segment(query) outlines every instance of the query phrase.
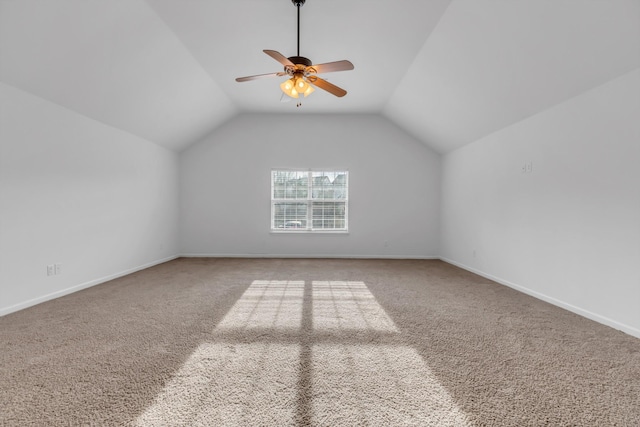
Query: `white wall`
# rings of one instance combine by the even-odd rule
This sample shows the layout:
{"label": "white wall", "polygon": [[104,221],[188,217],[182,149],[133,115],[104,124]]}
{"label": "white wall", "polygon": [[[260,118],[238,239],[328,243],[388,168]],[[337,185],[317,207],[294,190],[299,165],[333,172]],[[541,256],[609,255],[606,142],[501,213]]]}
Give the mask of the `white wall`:
{"label": "white wall", "polygon": [[[438,257],[439,220],[440,157],[412,138],[383,117],[375,115],[301,115],[241,115],[220,128],[200,143],[181,153],[180,163],[181,183],[181,204],[180,229],[182,253],[191,255],[232,256],[322,256],[349,257]],[[335,168],[348,170],[350,183],[349,234],[303,234],[287,235],[270,233],[270,172],[272,168]]]}
{"label": "white wall", "polygon": [[[451,153],[443,157],[442,218],[442,254],[445,259],[593,319],[640,337],[640,71],[637,70]],[[528,162],[532,162],[532,172],[522,174],[521,167]]]}
{"label": "white wall", "polygon": [[[0,315],[32,305],[166,259],[177,254],[178,159],[176,154],[139,138],[90,119],[0,82]],[[62,264],[62,274],[47,278],[46,264]]]}

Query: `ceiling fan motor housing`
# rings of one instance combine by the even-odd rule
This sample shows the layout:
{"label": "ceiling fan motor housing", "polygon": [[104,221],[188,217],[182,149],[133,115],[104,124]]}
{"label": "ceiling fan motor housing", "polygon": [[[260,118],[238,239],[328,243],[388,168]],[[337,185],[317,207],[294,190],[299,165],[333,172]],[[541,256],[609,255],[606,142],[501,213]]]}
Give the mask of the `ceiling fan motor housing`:
{"label": "ceiling fan motor housing", "polygon": [[299,56],[293,56],[288,58],[292,63],[297,65],[298,64],[303,65],[306,67],[308,67],[312,65],[312,61],[309,59],[305,57]]}

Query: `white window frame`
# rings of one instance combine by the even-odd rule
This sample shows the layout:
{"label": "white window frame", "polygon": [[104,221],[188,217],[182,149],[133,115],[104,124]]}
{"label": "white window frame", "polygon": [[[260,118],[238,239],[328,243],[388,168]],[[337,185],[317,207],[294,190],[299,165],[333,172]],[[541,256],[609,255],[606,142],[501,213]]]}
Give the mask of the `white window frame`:
{"label": "white window frame", "polygon": [[[270,197],[271,201],[270,229],[272,233],[339,233],[343,234],[348,233],[349,203],[349,172],[345,169],[309,169],[275,168],[270,171],[271,193]],[[307,194],[306,198],[275,198],[275,187],[274,172],[291,172],[304,173],[308,174],[307,179]],[[337,198],[313,198],[314,185],[313,184],[313,173],[326,172],[345,174],[346,180],[343,197]],[[323,202],[344,203],[344,228],[313,228],[313,204]],[[275,226],[276,216],[276,205],[279,203],[306,203],[306,228],[281,228]]]}

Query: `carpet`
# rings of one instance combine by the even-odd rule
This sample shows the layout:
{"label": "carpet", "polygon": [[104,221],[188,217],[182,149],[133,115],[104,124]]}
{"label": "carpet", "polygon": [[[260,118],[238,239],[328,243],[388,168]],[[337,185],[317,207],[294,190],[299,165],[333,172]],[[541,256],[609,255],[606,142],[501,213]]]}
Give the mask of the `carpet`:
{"label": "carpet", "polygon": [[440,261],[424,260],[271,259],[212,259],[182,258],[2,317],[0,323],[0,426],[43,426],[395,426],[640,426],[640,340]]}

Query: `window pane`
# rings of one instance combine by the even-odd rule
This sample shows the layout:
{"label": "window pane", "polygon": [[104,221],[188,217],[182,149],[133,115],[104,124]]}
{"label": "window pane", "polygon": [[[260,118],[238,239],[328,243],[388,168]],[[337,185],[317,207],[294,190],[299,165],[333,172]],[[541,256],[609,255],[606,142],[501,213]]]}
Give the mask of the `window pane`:
{"label": "window pane", "polygon": [[303,229],[307,227],[307,203],[293,202],[274,202],[273,207],[273,227],[280,229]]}
{"label": "window pane", "polygon": [[315,229],[346,229],[346,224],[345,216],[346,210],[346,206],[345,202],[312,202],[312,227]]}
{"label": "window pane", "polygon": [[338,172],[332,182],[333,192],[333,199],[347,199],[348,197],[347,190],[348,186],[347,181],[347,176],[346,172]]}
{"label": "window pane", "polygon": [[312,172],[312,199],[332,199],[333,195],[332,180],[334,172]]}
{"label": "window pane", "polygon": [[308,173],[305,171],[272,171],[273,195],[273,199],[306,199],[308,191]]}

